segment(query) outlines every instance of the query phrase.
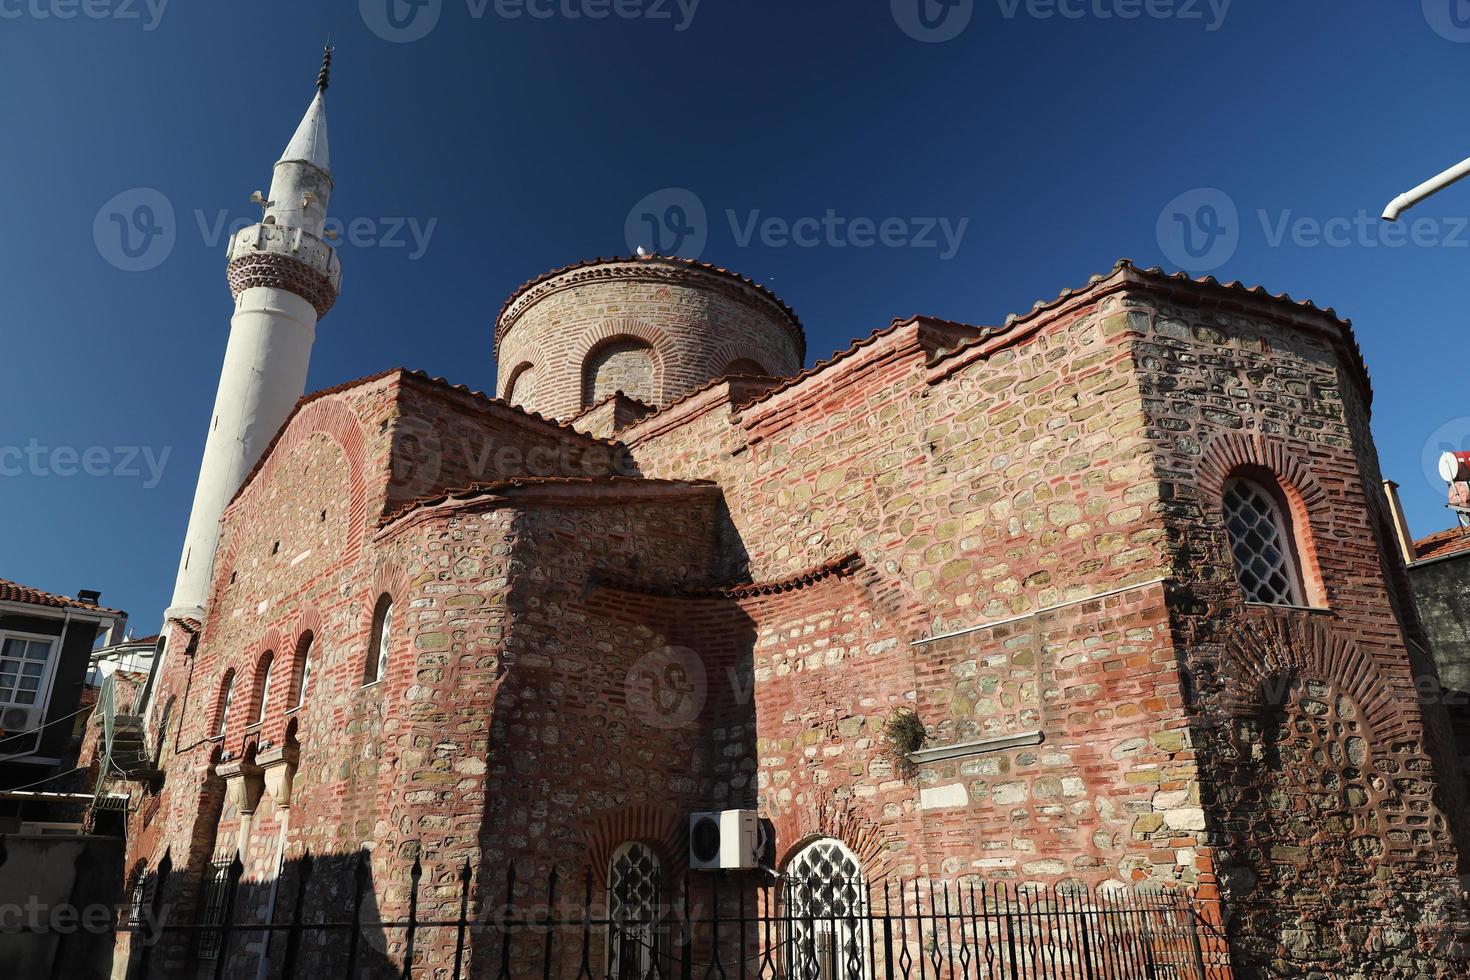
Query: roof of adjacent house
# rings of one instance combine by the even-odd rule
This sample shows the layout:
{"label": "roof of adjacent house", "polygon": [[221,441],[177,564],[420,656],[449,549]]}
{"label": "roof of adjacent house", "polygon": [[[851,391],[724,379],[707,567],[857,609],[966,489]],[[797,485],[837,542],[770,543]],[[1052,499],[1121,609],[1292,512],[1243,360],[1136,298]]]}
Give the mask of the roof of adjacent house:
{"label": "roof of adjacent house", "polygon": [[1414,544],[1416,561],[1420,561],[1447,556],[1462,551],[1470,550],[1470,528],[1456,527],[1437,532],[1417,540]]}
{"label": "roof of adjacent house", "polygon": [[20,603],[55,608],[84,610],[122,616],[127,615],[120,610],[82,601],[75,598],[50,593],[29,587],[13,581],[0,578],[0,601]]}

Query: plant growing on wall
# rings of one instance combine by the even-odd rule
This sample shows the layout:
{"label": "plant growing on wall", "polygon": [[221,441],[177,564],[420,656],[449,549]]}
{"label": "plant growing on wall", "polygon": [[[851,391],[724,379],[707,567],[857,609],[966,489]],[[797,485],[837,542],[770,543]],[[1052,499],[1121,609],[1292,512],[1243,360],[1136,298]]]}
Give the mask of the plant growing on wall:
{"label": "plant growing on wall", "polygon": [[892,762],[895,771],[903,778],[911,778],[918,769],[909,758],[909,754],[923,747],[927,740],[927,730],[919,715],[912,708],[897,708],[885,722],[882,735],[883,754]]}

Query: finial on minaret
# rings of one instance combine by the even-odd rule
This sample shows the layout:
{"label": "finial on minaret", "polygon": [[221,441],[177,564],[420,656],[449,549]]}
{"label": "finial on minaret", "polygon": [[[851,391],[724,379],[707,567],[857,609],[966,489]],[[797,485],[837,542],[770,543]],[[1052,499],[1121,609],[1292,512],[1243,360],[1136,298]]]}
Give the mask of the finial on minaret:
{"label": "finial on minaret", "polygon": [[319,91],[324,92],[329,88],[331,63],[334,49],[329,40],[324,48],[324,52],[322,65],[317,82],[317,87]]}

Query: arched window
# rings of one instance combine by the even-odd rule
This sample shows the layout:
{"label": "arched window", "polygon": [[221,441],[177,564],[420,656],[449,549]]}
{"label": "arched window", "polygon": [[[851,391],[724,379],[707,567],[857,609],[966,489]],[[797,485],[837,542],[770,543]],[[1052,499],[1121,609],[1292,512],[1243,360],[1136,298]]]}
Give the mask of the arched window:
{"label": "arched window", "polygon": [[656,401],[655,382],[655,363],[653,349],[647,342],[635,338],[621,337],[607,342],[595,348],[588,356],[584,365],[583,382],[583,408],[589,407],[598,401],[618,391],[645,402],[652,403]]}
{"label": "arched window", "polygon": [[642,977],[654,975],[653,967],[658,955],[658,907],[660,895],[660,864],[654,850],[638,841],[621,844],[610,860],[608,882],[609,938],[607,977]]}
{"label": "arched window", "polygon": [[271,685],[274,661],[274,652],[266,652],[256,670],[256,712],[252,723],[261,724],[265,719],[271,692]]}
{"label": "arched window", "polygon": [[1225,481],[1223,497],[1224,517],[1237,579],[1248,601],[1277,605],[1304,605],[1304,591],[1298,565],[1290,518],[1279,490],[1252,479],[1237,476]]}
{"label": "arched window", "polygon": [[296,660],[298,664],[296,689],[292,707],[299,707],[303,705],[309,692],[313,666],[312,659],[312,646],[314,639],[314,633],[306,632],[298,642]]}
{"label": "arched window", "polygon": [[742,358],[731,362],[725,369],[723,373],[725,376],[744,375],[769,376],[769,372],[757,361],[747,358]]}
{"label": "arched window", "polygon": [[391,596],[386,593],[379,598],[374,611],[373,623],[365,673],[364,684],[371,684],[380,680],[386,675],[390,648],[393,617],[393,604]]}
{"label": "arched window", "polygon": [[824,838],[813,841],[798,852],[788,865],[784,896],[790,931],[790,975],[835,980],[870,980],[870,951],[865,941],[867,908],[865,880],[857,856],[838,839]]}
{"label": "arched window", "polygon": [[234,687],[235,675],[233,670],[226,673],[221,686],[218,704],[218,719],[215,729],[215,737],[222,737],[226,732],[234,695]]}
{"label": "arched window", "polygon": [[516,397],[517,390],[524,377],[533,367],[532,362],[523,362],[514,368],[509,375],[503,391],[502,398],[512,404],[518,404]]}

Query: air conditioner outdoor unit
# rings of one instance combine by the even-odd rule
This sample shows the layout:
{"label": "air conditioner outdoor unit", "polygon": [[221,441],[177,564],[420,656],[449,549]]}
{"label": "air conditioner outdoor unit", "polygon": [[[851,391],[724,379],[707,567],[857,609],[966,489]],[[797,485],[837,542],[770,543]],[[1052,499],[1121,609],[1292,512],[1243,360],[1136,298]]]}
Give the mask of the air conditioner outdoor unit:
{"label": "air conditioner outdoor unit", "polygon": [[33,715],[35,709],[26,707],[7,706],[0,710],[0,727],[6,737],[10,737],[30,732],[35,727]]}
{"label": "air conditioner outdoor unit", "polygon": [[759,867],[760,849],[760,825],[757,813],[752,810],[724,810],[726,811],[693,813],[689,817],[689,866],[691,870],[751,870]]}

